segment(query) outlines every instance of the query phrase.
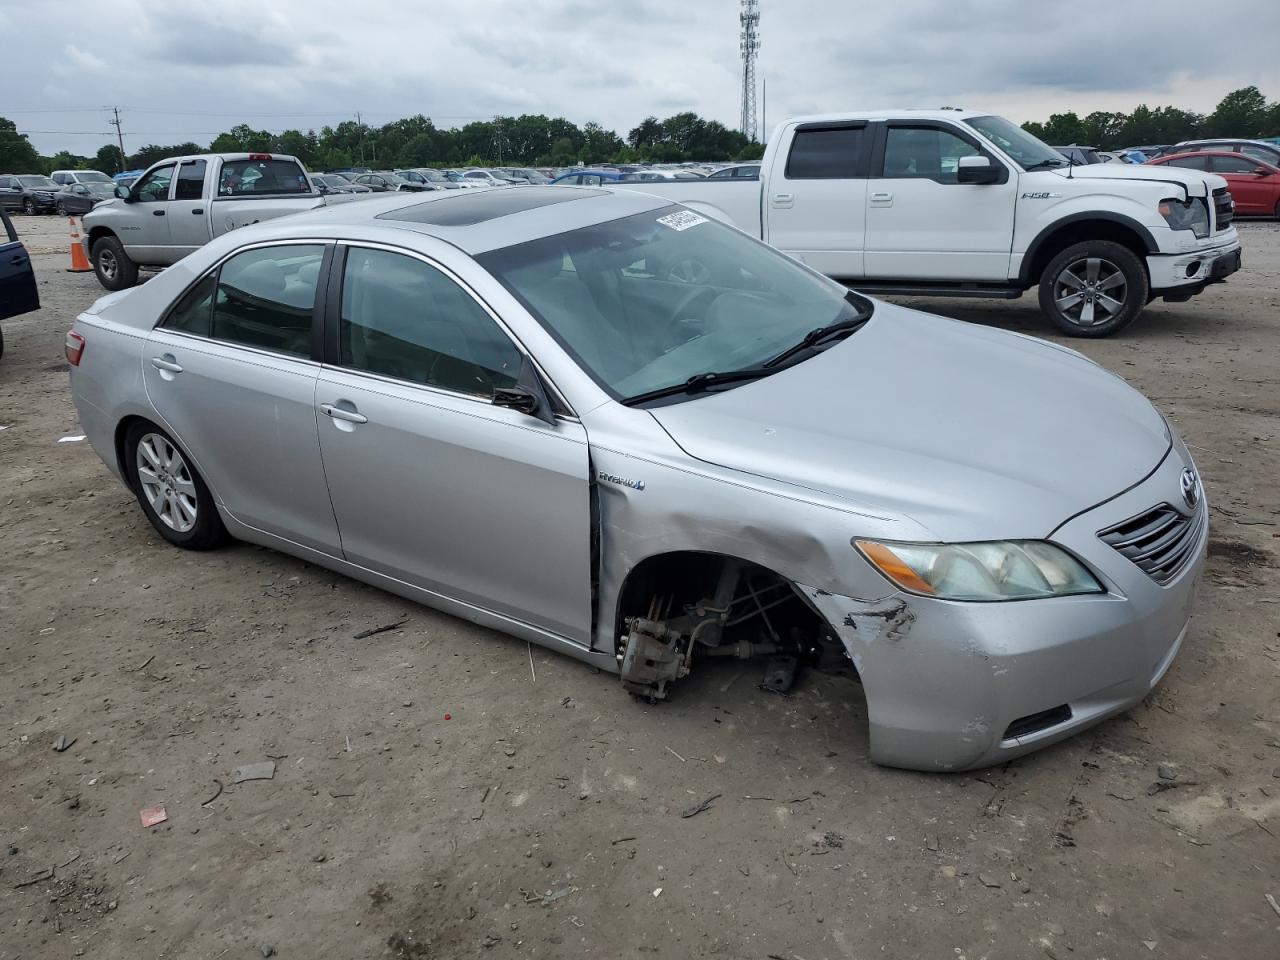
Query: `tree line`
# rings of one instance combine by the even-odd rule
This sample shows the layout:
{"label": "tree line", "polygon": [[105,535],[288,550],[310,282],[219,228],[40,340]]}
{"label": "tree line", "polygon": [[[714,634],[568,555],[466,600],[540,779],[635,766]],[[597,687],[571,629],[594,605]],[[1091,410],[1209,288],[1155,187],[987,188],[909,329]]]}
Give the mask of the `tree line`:
{"label": "tree line", "polygon": [[[764,147],[718,122],[685,111],[662,120],[650,115],[623,137],[592,121],[580,126],[564,118],[530,115],[478,121],[454,128],[441,128],[421,114],[374,126],[353,119],[307,132],[291,129],[276,133],[240,123],[207,143],[149,144],[122,159],[115,143],[106,143],[91,157],[64,152],[41,157],[13,122],[0,117],[0,172],[49,172],[54,169],[88,167],[110,173],[146,167],[164,157],[205,152],[275,152],[299,156],[309,169],[323,170],[362,166],[378,169],[440,166],[564,166],[610,162],[660,162],[750,160],[761,157]],[[1082,118],[1073,112],[1051,115],[1046,122],[1026,122],[1022,127],[1052,145],[1085,144],[1105,149],[1216,136],[1251,138],[1280,136],[1280,102],[1269,102],[1255,85],[1229,92],[1210,115],[1169,107],[1138,106],[1130,113],[1095,111]]]}
{"label": "tree line", "polygon": [[278,133],[239,123],[206,144],[191,142],[166,145],[147,144],[121,160],[117,144],[107,143],[89,157],[63,151],[51,157],[41,157],[11,121],[0,118],[0,171],[49,173],[53,169],[89,167],[111,173],[146,167],[164,157],[207,152],[272,152],[298,156],[310,170],[327,170],[361,166],[375,169],[462,166],[564,166],[610,162],[676,162],[688,160],[721,161],[759,159],[764,147],[718,122],[685,111],[663,120],[648,116],[624,138],[593,121],[580,126],[564,118],[530,115],[478,121],[454,128],[442,128],[421,114],[375,126],[353,120],[304,132],[294,128]]}

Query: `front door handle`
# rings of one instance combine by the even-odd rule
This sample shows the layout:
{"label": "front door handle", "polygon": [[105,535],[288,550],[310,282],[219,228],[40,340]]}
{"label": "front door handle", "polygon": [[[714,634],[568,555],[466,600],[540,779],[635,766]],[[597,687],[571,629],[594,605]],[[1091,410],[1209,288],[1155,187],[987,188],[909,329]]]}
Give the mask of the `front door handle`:
{"label": "front door handle", "polygon": [[165,210],[152,210],[153,216],[165,216]]}
{"label": "front door handle", "polygon": [[878,203],[891,204],[893,199],[893,194],[890,192],[875,192],[870,194],[870,201],[873,203]]}
{"label": "front door handle", "polygon": [[352,409],[348,409],[332,404],[325,403],[320,405],[321,412],[332,419],[357,424],[364,424],[368,422],[368,418]]}
{"label": "front door handle", "polygon": [[169,373],[176,374],[183,372],[183,367],[177,363],[172,354],[166,354],[162,357],[153,357],[151,360],[152,365],[158,370]]}
{"label": "front door handle", "polygon": [[203,215],[204,211],[202,208],[193,208],[191,212],[194,215],[198,216]]}

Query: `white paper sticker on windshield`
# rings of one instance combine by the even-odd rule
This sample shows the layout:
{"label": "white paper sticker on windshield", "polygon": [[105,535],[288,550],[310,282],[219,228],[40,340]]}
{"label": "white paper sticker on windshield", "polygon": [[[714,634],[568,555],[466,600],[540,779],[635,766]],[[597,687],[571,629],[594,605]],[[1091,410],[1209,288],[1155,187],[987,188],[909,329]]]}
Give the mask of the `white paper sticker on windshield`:
{"label": "white paper sticker on windshield", "polygon": [[709,221],[707,219],[691,211],[682,211],[658,218],[657,222],[679,232]]}

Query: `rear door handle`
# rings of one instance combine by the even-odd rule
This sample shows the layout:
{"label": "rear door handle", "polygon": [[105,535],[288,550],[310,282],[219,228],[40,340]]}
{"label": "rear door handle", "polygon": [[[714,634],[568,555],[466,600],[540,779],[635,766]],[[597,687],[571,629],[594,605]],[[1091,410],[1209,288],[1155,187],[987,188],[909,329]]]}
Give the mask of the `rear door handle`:
{"label": "rear door handle", "polygon": [[165,216],[165,210],[152,210],[153,216]]}
{"label": "rear door handle", "polygon": [[175,374],[183,372],[183,367],[176,362],[172,354],[166,354],[162,357],[153,357],[151,360],[152,365],[158,370]]}
{"label": "rear door handle", "polygon": [[202,208],[195,208],[190,212],[194,215],[203,215],[204,212]]}
{"label": "rear door handle", "polygon": [[771,199],[772,205],[776,207],[792,207],[794,200],[794,195],[791,193],[774,193]]}
{"label": "rear door handle", "polygon": [[368,418],[354,410],[350,410],[331,404],[325,403],[320,405],[321,412],[332,419],[342,421],[358,424],[364,424],[368,422]]}
{"label": "rear door handle", "polygon": [[893,195],[891,192],[875,192],[870,195],[870,201],[873,203],[892,203]]}

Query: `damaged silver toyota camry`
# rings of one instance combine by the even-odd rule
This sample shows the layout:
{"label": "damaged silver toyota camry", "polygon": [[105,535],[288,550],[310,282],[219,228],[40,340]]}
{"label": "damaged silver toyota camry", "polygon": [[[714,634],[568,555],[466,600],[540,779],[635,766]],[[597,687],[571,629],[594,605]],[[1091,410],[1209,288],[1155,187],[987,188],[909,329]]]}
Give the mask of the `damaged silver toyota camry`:
{"label": "damaged silver toyota camry", "polygon": [[228,536],[276,548],[459,616],[567,653],[619,675],[626,691],[655,701],[710,656],[766,659],[769,682],[784,689],[797,667],[855,672],[865,694],[873,761],[922,770],[959,770],[1007,761],[1137,704],[1161,678],[1183,642],[1204,557],[1208,512],[1190,453],[1162,416],[1122,380],[1067,348],[867,300],[737,231],[655,197],[591,189],[517,187],[374,200],[322,209],[225,234],[137,289],[105,296],[76,320],[66,342],[82,429],[164,539],[182,548],[210,549]]}

